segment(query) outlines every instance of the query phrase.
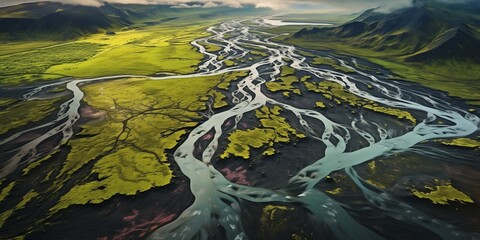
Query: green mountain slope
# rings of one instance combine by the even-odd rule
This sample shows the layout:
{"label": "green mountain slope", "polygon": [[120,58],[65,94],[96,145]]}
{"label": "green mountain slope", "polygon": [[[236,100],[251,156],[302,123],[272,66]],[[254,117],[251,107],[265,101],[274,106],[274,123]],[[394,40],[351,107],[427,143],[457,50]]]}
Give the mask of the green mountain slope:
{"label": "green mountain slope", "polygon": [[478,50],[480,39],[477,29],[480,29],[480,3],[462,4],[449,4],[427,1],[416,1],[413,6],[386,14],[376,12],[375,9],[368,10],[353,20],[343,25],[332,28],[323,28],[303,29],[295,34],[293,38],[304,39],[328,38],[332,39],[339,38],[358,47],[372,49],[376,51],[408,56],[405,60],[418,62],[440,60],[472,61],[479,63]]}
{"label": "green mountain slope", "polygon": [[417,62],[440,61],[445,60],[464,61],[469,60],[480,64],[480,35],[473,29],[466,25],[460,25],[442,33],[421,49],[410,56],[404,58],[408,61]]}
{"label": "green mountain slope", "polygon": [[184,21],[191,24],[200,21],[210,21],[216,18],[241,17],[254,14],[261,14],[268,13],[269,9],[257,8],[253,6],[246,6],[243,8],[230,8],[226,7],[208,8],[177,9],[167,5],[105,4],[100,7],[93,7],[63,4],[52,2],[39,2],[37,3],[28,3],[0,8],[0,40],[8,41],[43,40],[51,40],[60,41],[79,38],[86,35],[117,30],[127,27],[131,28],[149,26],[176,20],[181,24],[179,21]]}
{"label": "green mountain slope", "polygon": [[58,40],[63,40],[75,38],[87,34],[96,33],[118,27],[130,25],[134,16],[128,12],[118,9],[111,5],[107,4],[101,7],[92,7],[68,5],[64,5],[57,3],[46,2],[44,3],[29,3],[11,7],[1,8],[0,11],[2,17],[0,17],[0,33],[2,37],[11,40],[16,40],[28,38],[34,39],[39,38]]}
{"label": "green mountain slope", "polygon": [[339,53],[361,57],[388,69],[397,77],[421,83],[426,86],[445,91],[452,95],[468,100],[470,104],[480,105],[480,86],[478,82],[480,78],[480,15],[480,1],[459,1],[455,3],[450,2],[423,0],[415,0],[411,7],[401,9],[388,13],[380,13],[375,9],[366,11],[347,23],[337,27],[303,29],[291,36],[278,39],[295,45],[324,50],[324,49],[333,50]]}

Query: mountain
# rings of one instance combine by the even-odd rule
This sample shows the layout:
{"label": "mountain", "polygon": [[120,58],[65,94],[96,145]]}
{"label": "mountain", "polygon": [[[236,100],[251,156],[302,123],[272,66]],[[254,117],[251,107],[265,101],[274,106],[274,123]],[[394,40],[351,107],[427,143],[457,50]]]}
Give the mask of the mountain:
{"label": "mountain", "polygon": [[437,1],[421,0],[416,0],[411,7],[401,9],[388,13],[379,12],[375,9],[367,10],[355,19],[340,26],[331,28],[322,28],[304,29],[294,34],[294,38],[311,40],[321,38],[326,38],[331,40],[340,39],[358,47],[372,49],[378,51],[386,51],[405,56],[405,61],[423,62],[435,60],[448,60],[452,59],[480,63],[478,55],[480,40],[478,31],[480,27],[480,3],[476,2],[466,3],[441,3]]}
{"label": "mountain", "polygon": [[245,5],[241,8],[220,7],[212,8],[187,8],[183,9],[173,8],[169,5],[139,4],[109,4],[105,2],[99,7],[92,7],[66,4],[55,2],[34,2],[0,8],[0,40],[12,41],[21,40],[65,40],[78,38],[89,34],[106,32],[110,32],[120,28],[129,27],[138,27],[154,25],[175,20],[181,18],[186,21],[192,22],[201,21],[206,18],[232,16],[244,17],[254,14],[269,14],[270,10],[263,8],[256,8],[252,5]]}
{"label": "mountain", "polygon": [[476,63],[480,63],[480,35],[473,29],[466,25],[463,24],[448,30],[442,33],[424,47],[417,52],[405,58],[407,61],[416,62],[427,62],[433,59],[440,60],[450,60],[461,61],[467,59],[469,59]]}
{"label": "mountain", "polygon": [[27,3],[10,7],[0,8],[0,35],[4,38],[11,40],[30,38],[32,39],[43,38],[55,40],[65,40],[79,37],[83,35],[101,32],[110,29],[129,25],[136,16],[130,12],[116,8],[112,5],[106,4],[100,7],[93,7],[70,5],[65,5],[60,3],[48,2],[41,2],[39,3]]}

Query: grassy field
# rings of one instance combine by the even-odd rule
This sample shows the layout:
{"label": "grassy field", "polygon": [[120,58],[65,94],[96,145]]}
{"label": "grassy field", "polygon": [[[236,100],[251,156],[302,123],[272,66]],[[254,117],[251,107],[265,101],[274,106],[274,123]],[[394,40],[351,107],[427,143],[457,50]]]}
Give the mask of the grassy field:
{"label": "grassy field", "polygon": [[56,65],[45,71],[48,73],[65,75],[79,77],[87,77],[122,74],[129,74],[152,75],[158,72],[171,72],[180,74],[191,73],[196,69],[198,62],[202,59],[203,55],[199,53],[189,44],[193,39],[208,35],[204,30],[207,25],[197,25],[181,26],[173,25],[164,25],[142,29],[119,32],[116,35],[108,36],[97,34],[77,42],[103,45],[100,52],[86,61]]}
{"label": "grassy field", "polygon": [[[24,205],[36,202],[45,206],[42,219],[38,219],[33,225],[42,223],[55,214],[74,205],[97,204],[119,195],[133,195],[166,185],[175,177],[168,160],[171,156],[169,151],[177,146],[183,136],[204,118],[198,112],[206,110],[211,97],[218,96],[221,90],[228,89],[232,82],[245,75],[245,71],[205,77],[166,80],[126,79],[101,82],[84,86],[85,102],[97,111],[99,119],[82,125],[80,133],[67,143],[70,151],[62,163],[43,165],[46,161],[51,163],[58,156],[56,151],[48,155],[23,169],[22,180],[11,182],[0,194],[0,203],[6,197],[28,185],[32,190],[20,196],[23,204],[14,206],[0,215],[0,227],[7,221],[17,221],[13,216],[21,216]],[[8,113],[20,116],[17,112],[27,112],[25,121],[6,117],[4,120],[14,122],[5,126],[14,128],[21,123],[38,121],[38,112],[52,112],[50,107],[55,100],[22,102],[12,108]],[[81,176],[73,186],[70,181],[75,176]],[[26,179],[33,176],[39,181],[33,183]],[[37,111],[28,111],[32,105],[38,107]],[[49,188],[42,187],[44,182],[49,182]],[[9,104],[9,101],[1,100],[0,104]],[[42,195],[48,195],[48,199],[42,199]]]}
{"label": "grassy field", "polygon": [[425,64],[407,62],[403,61],[402,55],[394,51],[376,51],[357,47],[348,42],[323,40],[319,41],[303,40],[292,38],[288,36],[281,36],[275,40],[286,42],[294,45],[321,50],[333,50],[339,54],[354,55],[368,60],[390,70],[394,74],[399,78],[420,83],[425,86],[444,91],[450,95],[455,97],[459,97],[466,100],[473,105],[480,105],[480,86],[475,83],[479,80],[480,72],[480,66],[474,64],[464,63],[449,62]]}
{"label": "grassy field", "polygon": [[48,73],[47,71],[50,67],[61,64],[86,61],[97,54],[101,49],[101,44],[74,42],[76,43],[62,44],[23,52],[0,57],[0,83],[11,84],[33,81],[37,79],[45,79],[58,78],[64,75],[61,73]]}
{"label": "grassy field", "polygon": [[195,39],[209,35],[206,28],[221,21],[227,17],[214,17],[199,21],[200,16],[194,15],[158,23],[146,22],[138,23],[130,28],[117,31],[114,35],[98,34],[88,36],[74,41],[64,42],[27,42],[3,43],[0,52],[0,85],[10,85],[27,84],[33,81],[55,79],[66,77],[82,78],[124,74],[151,75],[161,72],[169,72],[179,74],[193,73],[204,56],[191,46],[190,42]]}
{"label": "grassy field", "polygon": [[3,56],[15,53],[19,53],[25,51],[29,51],[33,49],[51,46],[58,44],[59,44],[59,42],[49,41],[29,41],[27,42],[24,41],[20,42],[0,42],[0,56]]}

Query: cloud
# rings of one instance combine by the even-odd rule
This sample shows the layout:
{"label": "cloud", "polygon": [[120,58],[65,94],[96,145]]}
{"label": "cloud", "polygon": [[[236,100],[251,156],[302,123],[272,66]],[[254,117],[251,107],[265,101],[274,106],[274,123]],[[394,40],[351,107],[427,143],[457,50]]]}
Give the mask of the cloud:
{"label": "cloud", "polygon": [[219,7],[220,5],[220,4],[213,2],[209,2],[205,3],[202,7],[205,8],[210,8]]}
{"label": "cloud", "polygon": [[[129,0],[51,0],[68,4],[72,4],[94,6],[101,6],[104,2],[126,4],[154,4],[171,5],[177,8],[209,8],[226,6],[231,7],[238,8],[245,4],[254,5],[257,7],[266,7],[281,10],[289,10],[294,9],[299,6],[312,10],[317,9],[340,9],[354,11],[371,8],[378,7],[383,10],[390,10],[408,6],[414,3],[411,2],[433,1],[448,2],[455,2],[476,1],[474,0],[224,0],[222,1],[210,0]],[[4,6],[28,2],[33,2],[44,1],[46,0],[0,0],[0,6]]]}
{"label": "cloud", "polygon": [[225,7],[240,8],[242,7],[241,3],[240,3],[236,1],[231,1],[217,2],[207,1],[209,2],[201,3],[197,2],[191,3],[178,3],[173,5],[172,8],[206,8]]}

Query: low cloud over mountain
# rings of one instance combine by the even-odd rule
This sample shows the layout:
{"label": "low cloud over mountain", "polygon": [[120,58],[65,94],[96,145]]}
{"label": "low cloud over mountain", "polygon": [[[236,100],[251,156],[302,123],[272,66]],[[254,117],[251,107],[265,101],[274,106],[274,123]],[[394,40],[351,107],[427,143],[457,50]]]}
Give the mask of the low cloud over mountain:
{"label": "low cloud over mountain", "polygon": [[[379,7],[379,11],[388,11],[412,5],[416,2],[429,1],[453,2],[464,1],[474,1],[472,0],[266,0],[262,1],[254,0],[225,0],[221,1],[203,0],[197,0],[193,1],[189,0],[51,0],[67,4],[72,4],[92,6],[102,6],[104,2],[127,4],[157,4],[172,5],[177,8],[202,8],[226,6],[231,7],[238,8],[245,4],[254,5],[257,7],[265,7],[284,10],[300,5],[303,6],[308,6],[312,9],[318,8],[321,9],[329,9],[358,10],[375,7]],[[0,3],[0,7],[2,6],[13,5],[28,2],[34,2],[45,1],[43,0],[5,0]]]}

